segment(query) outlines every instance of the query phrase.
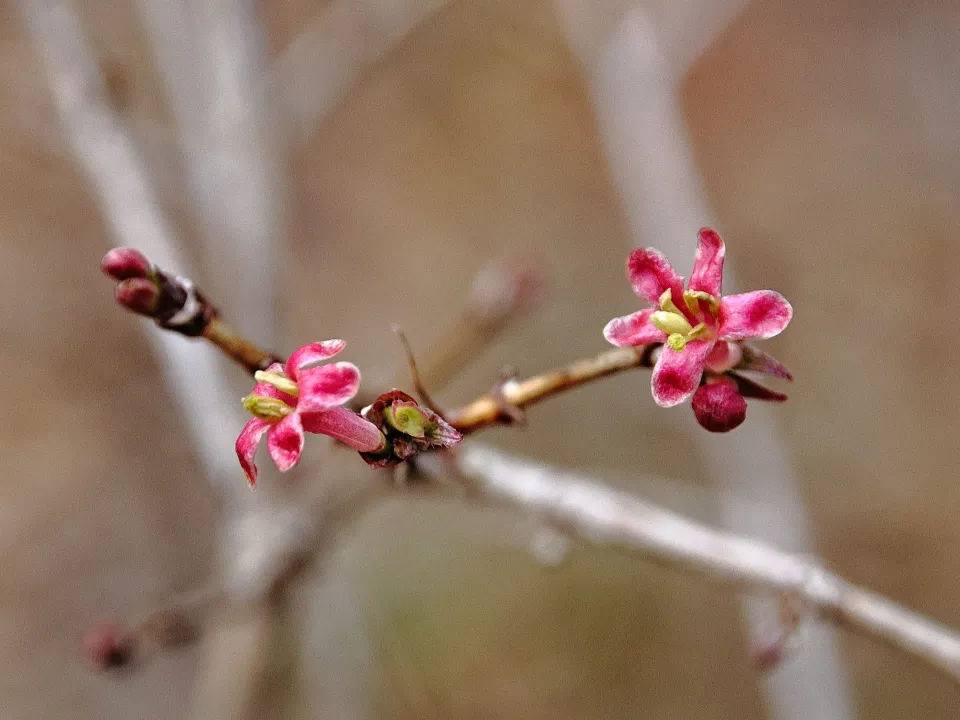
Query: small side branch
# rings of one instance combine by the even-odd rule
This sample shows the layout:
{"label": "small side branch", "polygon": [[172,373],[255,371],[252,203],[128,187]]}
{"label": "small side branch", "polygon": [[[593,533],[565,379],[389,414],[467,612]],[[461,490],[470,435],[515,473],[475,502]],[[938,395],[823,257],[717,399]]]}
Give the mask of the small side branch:
{"label": "small side branch", "polygon": [[811,558],[792,555],[751,539],[714,529],[629,495],[606,488],[582,477],[526,461],[483,446],[465,444],[456,455],[458,467],[474,494],[530,512],[587,541],[628,547],[664,564],[739,585],[789,593],[800,599],[808,611],[822,619],[876,639],[927,662],[960,683],[960,635],[948,627],[913,612],[888,599],[858,587],[823,568]]}
{"label": "small side branch", "polygon": [[251,374],[267,368],[273,363],[282,362],[280,357],[259,347],[240,334],[219,316],[213,316],[203,329],[202,336],[219,348],[223,353]]}
{"label": "small side branch", "polygon": [[129,248],[115,248],[106,254],[101,263],[102,272],[118,281],[114,296],[119,303],[131,311],[154,320],[158,327],[190,337],[204,337],[216,346],[228,357],[252,374],[265,369],[274,362],[284,362],[280,357],[261,348],[239,333],[222,319],[215,305],[195,285],[190,279],[175,275],[155,266],[139,251]]}
{"label": "small side branch", "polygon": [[499,386],[496,391],[483,396],[465,406],[447,413],[447,420],[460,432],[466,434],[490,425],[511,420],[508,409],[519,410],[566,390],[627,370],[643,367],[653,367],[653,346],[640,346],[629,348],[614,348],[592,358],[576,361],[562,368],[544,373],[521,381],[509,381]]}

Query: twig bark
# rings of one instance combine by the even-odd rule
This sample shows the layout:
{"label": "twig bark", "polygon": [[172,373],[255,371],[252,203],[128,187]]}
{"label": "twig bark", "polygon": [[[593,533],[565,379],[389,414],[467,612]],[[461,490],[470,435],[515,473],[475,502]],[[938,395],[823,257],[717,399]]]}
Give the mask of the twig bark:
{"label": "twig bark", "polygon": [[643,367],[652,367],[652,346],[639,346],[630,348],[614,348],[591,358],[576,361],[560,369],[543,373],[521,381],[514,380],[504,383],[493,392],[483,396],[460,408],[446,413],[446,417],[452,425],[465,434],[499,422],[509,421],[509,408],[519,410],[559,393],[622,371]]}
{"label": "twig bark", "polygon": [[607,488],[587,478],[521,459],[478,444],[464,444],[456,455],[457,467],[467,480],[469,489],[483,498],[503,503],[544,519],[588,542],[616,545],[639,552],[666,565],[746,587],[792,593],[801,599],[808,610],[824,620],[873,638],[923,660],[960,683],[960,635],[948,627],[913,612],[888,599],[858,587],[827,570],[811,558],[783,552],[758,541],[708,527],[630,495]]}

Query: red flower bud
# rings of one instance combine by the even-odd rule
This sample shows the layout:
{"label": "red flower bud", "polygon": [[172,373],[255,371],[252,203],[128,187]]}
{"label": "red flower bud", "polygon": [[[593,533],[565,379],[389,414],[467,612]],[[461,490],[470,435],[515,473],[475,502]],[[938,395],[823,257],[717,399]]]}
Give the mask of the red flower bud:
{"label": "red flower bud", "polygon": [[692,400],[692,406],[698,422],[702,427],[712,432],[727,432],[737,427],[745,420],[747,408],[746,402],[733,383],[723,380],[719,380],[702,385],[694,394]]}
{"label": "red flower bud", "polygon": [[131,656],[131,646],[124,630],[117,624],[107,621],[102,621],[89,628],[83,636],[82,643],[85,655],[93,667],[100,669],[118,667],[127,663]]}
{"label": "red flower bud", "polygon": [[101,262],[101,270],[109,276],[119,281],[131,278],[146,278],[152,270],[152,265],[143,254],[132,248],[121,247],[112,249],[106,254]]}
{"label": "red flower bud", "polygon": [[152,315],[156,309],[161,295],[160,289],[149,279],[140,277],[133,277],[120,281],[115,289],[115,298],[117,302],[132,311],[144,315]]}

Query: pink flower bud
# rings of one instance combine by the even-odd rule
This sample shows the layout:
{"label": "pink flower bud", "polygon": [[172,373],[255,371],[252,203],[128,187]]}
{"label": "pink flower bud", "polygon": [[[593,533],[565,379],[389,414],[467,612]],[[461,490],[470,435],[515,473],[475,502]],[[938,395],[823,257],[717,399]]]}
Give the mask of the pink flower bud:
{"label": "pink flower bud", "polygon": [[106,254],[101,262],[101,270],[109,276],[119,281],[131,278],[143,278],[148,276],[152,269],[152,265],[143,254],[132,248],[121,247],[112,249]]}
{"label": "pink flower bud", "polygon": [[723,380],[718,380],[699,387],[693,395],[692,406],[698,423],[707,430],[713,432],[727,432],[739,426],[745,419],[747,407],[746,402],[733,383]]}
{"label": "pink flower bud", "polygon": [[92,666],[99,669],[118,667],[127,663],[131,656],[131,650],[130,643],[123,628],[116,624],[108,621],[102,621],[89,628],[83,636],[82,643],[85,655]]}
{"label": "pink flower bud", "polygon": [[133,277],[120,281],[115,289],[115,298],[117,302],[132,311],[144,315],[152,315],[156,309],[161,295],[160,290],[153,282],[146,278],[138,277]]}

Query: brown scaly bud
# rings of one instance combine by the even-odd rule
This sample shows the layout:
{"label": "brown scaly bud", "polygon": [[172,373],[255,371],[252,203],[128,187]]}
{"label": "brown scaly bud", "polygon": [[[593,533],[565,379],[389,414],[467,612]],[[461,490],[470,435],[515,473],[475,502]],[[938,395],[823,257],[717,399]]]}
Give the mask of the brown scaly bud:
{"label": "brown scaly bud", "polygon": [[83,636],[82,643],[87,660],[96,669],[107,669],[119,667],[127,664],[132,657],[132,646],[127,633],[122,627],[115,623],[107,621],[102,621],[90,627]]}
{"label": "brown scaly bud", "polygon": [[388,441],[385,449],[377,453],[360,453],[364,460],[371,466],[381,468],[396,465],[425,450],[451,447],[462,441],[462,434],[450,425],[437,413],[420,405],[414,398],[401,391],[395,389],[381,395],[369,406],[363,409],[362,416],[381,430]]}
{"label": "brown scaly bud", "polygon": [[149,277],[153,270],[153,266],[141,252],[131,248],[121,247],[110,250],[101,261],[101,269],[104,273],[118,281],[125,280],[129,278],[144,278]]}
{"label": "brown scaly bud", "polygon": [[201,335],[218,312],[189,279],[170,274],[156,267],[139,251],[129,248],[115,248],[107,253],[100,264],[104,273],[118,281],[114,296],[121,305],[134,312],[152,318],[160,327],[193,337]]}

